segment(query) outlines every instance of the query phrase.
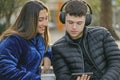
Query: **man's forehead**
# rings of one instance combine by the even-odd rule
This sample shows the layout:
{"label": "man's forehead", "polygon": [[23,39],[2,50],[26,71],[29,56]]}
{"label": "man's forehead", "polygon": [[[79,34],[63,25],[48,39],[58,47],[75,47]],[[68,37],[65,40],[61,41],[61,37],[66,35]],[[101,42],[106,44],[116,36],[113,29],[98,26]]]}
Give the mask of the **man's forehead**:
{"label": "man's forehead", "polygon": [[81,22],[85,21],[85,17],[83,16],[79,17],[70,16],[66,17],[66,21],[67,21],[70,22],[68,21],[77,22]]}
{"label": "man's forehead", "polygon": [[73,18],[77,18],[86,17],[84,15],[82,16],[78,16],[74,15],[66,14],[66,18],[70,17]]}

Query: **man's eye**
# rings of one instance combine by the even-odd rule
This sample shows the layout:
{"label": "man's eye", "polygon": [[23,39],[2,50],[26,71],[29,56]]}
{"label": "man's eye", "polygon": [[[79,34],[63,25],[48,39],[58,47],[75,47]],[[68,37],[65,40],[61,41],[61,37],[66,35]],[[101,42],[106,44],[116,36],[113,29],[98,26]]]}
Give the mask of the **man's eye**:
{"label": "man's eye", "polygon": [[79,25],[80,25],[83,23],[81,22],[76,23]]}
{"label": "man's eye", "polygon": [[70,24],[73,24],[73,22],[71,21],[67,22]]}

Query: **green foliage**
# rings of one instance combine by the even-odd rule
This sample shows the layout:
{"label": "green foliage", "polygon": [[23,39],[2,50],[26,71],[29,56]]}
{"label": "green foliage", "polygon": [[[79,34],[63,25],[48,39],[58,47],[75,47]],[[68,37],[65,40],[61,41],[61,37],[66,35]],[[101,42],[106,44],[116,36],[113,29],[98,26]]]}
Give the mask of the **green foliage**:
{"label": "green foliage", "polygon": [[116,0],[116,5],[120,7],[120,0]]}
{"label": "green foliage", "polygon": [[40,0],[45,3],[48,1],[46,0]]}
{"label": "green foliage", "polygon": [[27,1],[25,0],[0,0],[0,18],[7,16],[9,14],[14,12],[15,11]]}
{"label": "green foliage", "polygon": [[5,24],[0,24],[0,34],[5,30],[5,26],[4,28]]}
{"label": "green foliage", "polygon": [[[99,24],[100,20],[99,22],[100,18],[100,13],[101,9],[100,4],[101,4],[101,0],[86,0],[90,5],[92,9],[93,13],[92,18],[93,16],[92,24],[96,25],[100,25]],[[115,0],[116,2],[116,6],[119,7],[120,7],[120,0]],[[113,0],[111,0],[111,1],[112,1]]]}
{"label": "green foliage", "polygon": [[[7,25],[8,26],[10,25],[10,19],[11,19],[11,17],[13,15],[13,13],[16,13],[21,6],[23,6],[25,2],[29,0],[0,0],[0,20],[2,20],[4,18],[5,20],[3,24],[1,24],[1,21],[0,24],[1,24],[0,27],[1,30]],[[4,25],[4,27],[1,27],[1,25]],[[5,25],[4,24],[5,24]]]}
{"label": "green foliage", "polygon": [[92,17],[92,24],[97,25],[99,25],[99,22],[98,24],[100,17],[99,18],[100,15],[100,9],[101,11],[100,5],[101,1],[99,0],[85,0],[88,2],[92,9],[93,14]]}

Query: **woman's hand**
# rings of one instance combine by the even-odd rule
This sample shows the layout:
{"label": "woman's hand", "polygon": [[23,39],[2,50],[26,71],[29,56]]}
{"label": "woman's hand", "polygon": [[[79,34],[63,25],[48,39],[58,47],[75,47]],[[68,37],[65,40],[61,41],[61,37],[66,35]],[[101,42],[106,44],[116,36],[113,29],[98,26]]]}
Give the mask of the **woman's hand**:
{"label": "woman's hand", "polygon": [[42,72],[43,73],[47,72],[50,68],[51,64],[51,60],[47,57],[44,57],[41,63],[41,67],[43,63],[43,67]]}
{"label": "woman's hand", "polygon": [[90,76],[83,74],[82,76],[78,76],[76,80],[89,80],[90,78]]}

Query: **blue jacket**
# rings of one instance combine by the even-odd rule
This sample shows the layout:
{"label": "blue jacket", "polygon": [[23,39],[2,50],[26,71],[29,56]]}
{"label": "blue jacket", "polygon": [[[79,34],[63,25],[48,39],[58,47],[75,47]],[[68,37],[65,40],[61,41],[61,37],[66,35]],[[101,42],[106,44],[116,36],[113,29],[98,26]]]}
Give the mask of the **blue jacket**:
{"label": "blue jacket", "polygon": [[50,58],[51,58],[51,50],[49,47],[47,54],[46,52],[44,56],[45,47],[44,41],[42,36],[40,35],[35,36],[34,38],[30,40],[26,40],[17,35],[13,35],[4,39],[0,42],[0,80],[40,80],[40,70],[39,66],[43,57],[46,56]]}

